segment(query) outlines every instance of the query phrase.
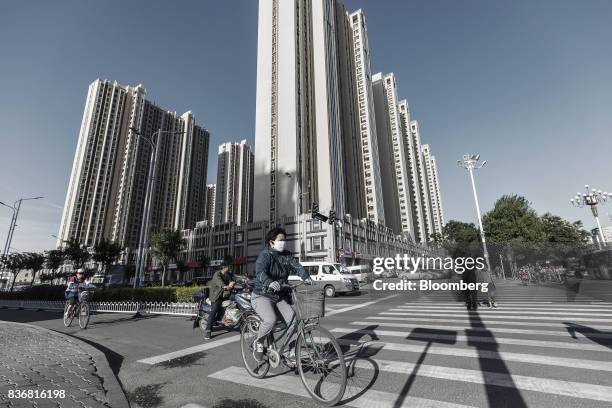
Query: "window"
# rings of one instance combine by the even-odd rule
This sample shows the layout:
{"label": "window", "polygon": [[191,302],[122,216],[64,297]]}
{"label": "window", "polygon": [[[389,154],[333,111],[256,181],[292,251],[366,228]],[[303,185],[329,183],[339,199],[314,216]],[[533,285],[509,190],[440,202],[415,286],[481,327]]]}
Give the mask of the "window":
{"label": "window", "polygon": [[334,273],[335,269],[330,265],[323,265],[322,267],[322,271],[324,274],[328,274],[330,275]]}

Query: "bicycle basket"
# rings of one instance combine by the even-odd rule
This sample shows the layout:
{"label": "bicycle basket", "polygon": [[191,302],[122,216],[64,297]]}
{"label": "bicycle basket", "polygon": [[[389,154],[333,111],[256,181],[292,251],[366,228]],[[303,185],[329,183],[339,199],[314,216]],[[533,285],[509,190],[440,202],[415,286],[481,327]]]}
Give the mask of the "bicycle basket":
{"label": "bicycle basket", "polygon": [[304,287],[298,287],[293,292],[293,301],[295,308],[297,319],[302,320],[324,317],[325,307],[325,297],[323,291],[319,289]]}
{"label": "bicycle basket", "polygon": [[87,302],[91,300],[92,295],[90,291],[82,291],[79,295],[79,300],[82,302]]}

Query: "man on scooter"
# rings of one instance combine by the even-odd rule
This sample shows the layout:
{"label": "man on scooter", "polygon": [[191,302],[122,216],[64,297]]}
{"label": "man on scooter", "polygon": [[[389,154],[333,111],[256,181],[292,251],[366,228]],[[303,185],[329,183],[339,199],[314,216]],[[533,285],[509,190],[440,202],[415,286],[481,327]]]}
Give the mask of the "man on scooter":
{"label": "man on scooter", "polygon": [[218,320],[222,312],[223,295],[225,290],[231,290],[235,284],[232,272],[232,258],[227,255],[224,259],[220,269],[215,272],[209,284],[209,298],[211,302],[211,307],[206,329],[204,333],[204,339],[206,340],[210,339],[214,323]]}

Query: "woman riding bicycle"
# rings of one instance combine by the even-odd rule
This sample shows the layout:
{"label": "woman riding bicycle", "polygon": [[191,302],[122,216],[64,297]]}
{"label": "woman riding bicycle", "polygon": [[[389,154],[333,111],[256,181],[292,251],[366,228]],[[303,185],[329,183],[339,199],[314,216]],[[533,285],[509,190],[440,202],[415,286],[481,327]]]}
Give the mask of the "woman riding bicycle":
{"label": "woman riding bicycle", "polygon": [[288,276],[295,273],[308,284],[312,283],[311,279],[300,263],[292,256],[291,252],[285,250],[286,239],[286,232],[281,228],[272,228],[266,236],[267,247],[259,255],[256,261],[256,274],[253,292],[251,300],[252,307],[261,319],[261,321],[253,349],[253,356],[258,361],[262,361],[264,353],[264,346],[262,341],[272,330],[276,323],[276,309],[280,312],[286,324],[290,323],[295,315],[290,303],[290,297],[285,294],[281,293],[281,286],[288,283]]}
{"label": "woman riding bicycle", "polygon": [[67,287],[65,291],[65,298],[69,301],[71,306],[75,304],[78,300],[79,291],[88,286],[89,282],[85,278],[84,268],[80,268],[76,271],[76,275],[68,279],[68,283]]}

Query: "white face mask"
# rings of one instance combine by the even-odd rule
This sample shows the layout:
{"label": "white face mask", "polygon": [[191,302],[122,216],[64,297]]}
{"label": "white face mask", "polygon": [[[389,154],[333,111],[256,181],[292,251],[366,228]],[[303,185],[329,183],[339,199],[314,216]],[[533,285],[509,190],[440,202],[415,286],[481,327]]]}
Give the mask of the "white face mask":
{"label": "white face mask", "polygon": [[284,251],[285,247],[285,241],[283,240],[275,240],[272,245],[272,249],[278,252],[280,252]]}

